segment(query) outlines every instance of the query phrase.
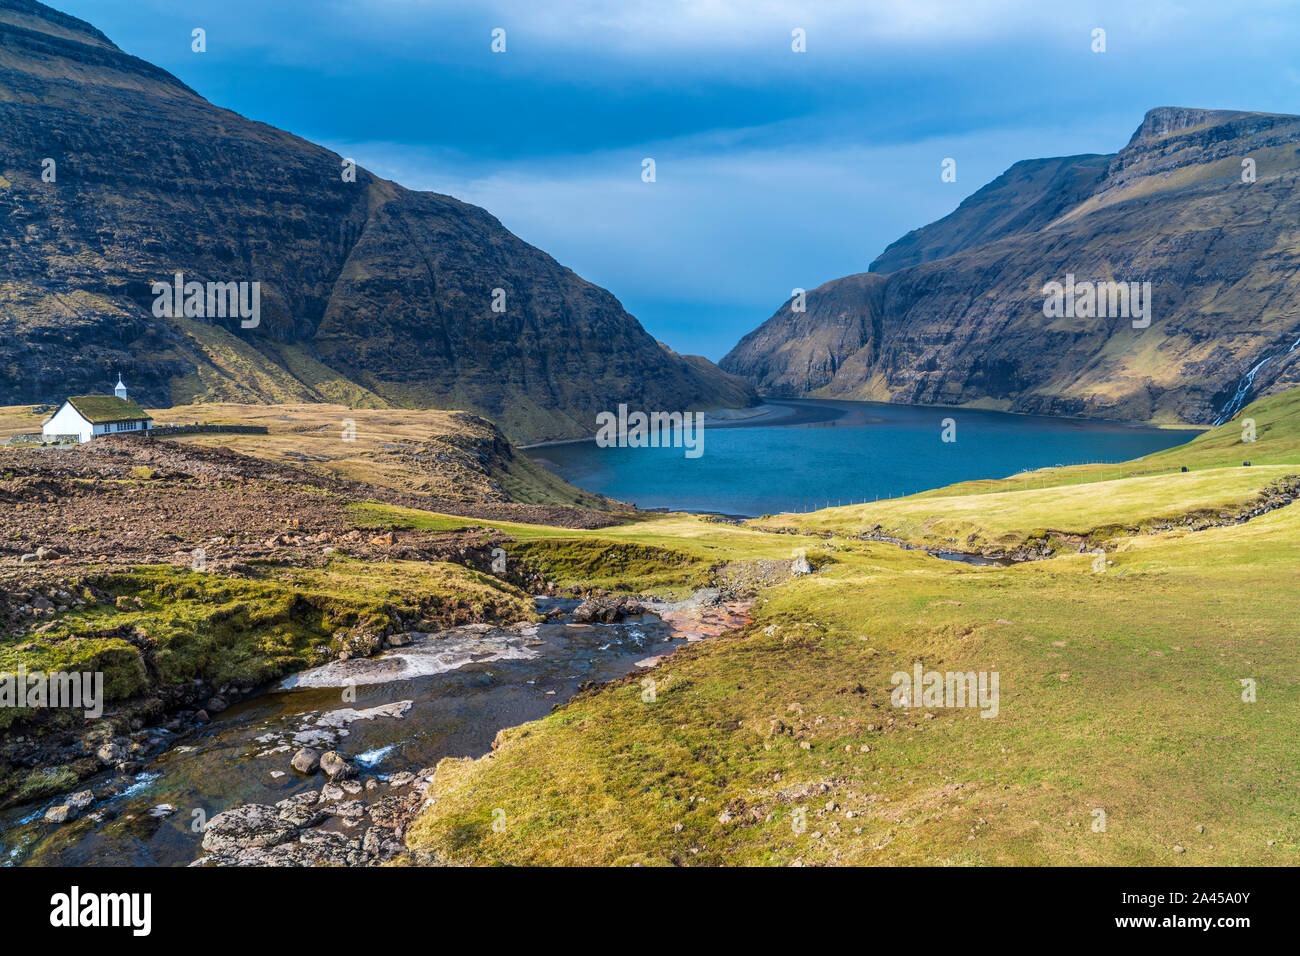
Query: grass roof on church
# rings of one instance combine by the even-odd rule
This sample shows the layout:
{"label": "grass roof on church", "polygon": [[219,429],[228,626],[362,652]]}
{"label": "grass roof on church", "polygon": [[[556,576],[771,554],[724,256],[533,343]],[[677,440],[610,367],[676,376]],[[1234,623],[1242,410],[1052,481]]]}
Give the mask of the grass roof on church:
{"label": "grass roof on church", "polygon": [[74,396],[68,398],[68,402],[88,421],[95,424],[124,421],[135,421],[151,418],[135,401],[114,396]]}

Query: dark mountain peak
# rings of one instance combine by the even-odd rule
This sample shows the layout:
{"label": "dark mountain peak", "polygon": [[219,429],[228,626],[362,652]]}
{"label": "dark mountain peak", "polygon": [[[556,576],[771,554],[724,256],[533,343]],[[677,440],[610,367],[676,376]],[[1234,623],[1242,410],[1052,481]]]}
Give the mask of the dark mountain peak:
{"label": "dark mountain peak", "polygon": [[[197,401],[334,402],[360,407],[466,408],[487,416],[518,440],[573,438],[592,434],[597,413],[625,402],[647,409],[680,410],[752,404],[754,389],[709,363],[663,350],[614,297],[514,235],[485,210],[436,193],[412,191],[341,164],[341,157],[305,140],[208,103],[165,71],[120,50],[92,26],[29,0],[0,1],[0,404],[58,402],[70,393],[102,391],[120,370],[143,402],[155,408]],[[162,308],[156,286],[179,273],[188,284],[258,289],[259,315],[247,324],[224,307]]]}
{"label": "dark mountain peak", "polygon": [[1150,109],[1128,143],[1118,154],[1089,154],[1018,161],[993,180],[966,198],[952,213],[895,241],[871,264],[870,271],[884,273],[942,258],[1005,237],[1037,231],[1058,222],[1073,210],[1074,216],[1089,213],[1100,205],[1132,198],[1135,184],[1148,191],[1167,188],[1174,170],[1193,168],[1192,178],[1200,181],[1238,175],[1236,168],[1216,166],[1235,155],[1279,147],[1300,139],[1300,117],[1283,114],[1164,106]]}
{"label": "dark mountain peak", "polygon": [[1226,132],[1233,136],[1239,132],[1270,128],[1279,122],[1288,123],[1298,119],[1292,115],[1232,110],[1163,106],[1148,110],[1143,120],[1129,141],[1129,148],[1145,140],[1156,140],[1193,129],[1207,129],[1231,125],[1233,129]]}
{"label": "dark mountain peak", "polygon": [[[719,363],[769,393],[1007,409],[1012,411],[1151,421],[1205,423],[1215,420],[1245,381],[1249,399],[1300,384],[1300,299],[1290,282],[1300,265],[1292,234],[1300,213],[1300,117],[1256,112],[1162,107],[1148,112],[1133,139],[1118,154],[1021,161],[972,195],[949,215],[894,242],[871,266],[876,286],[864,287],[861,276],[847,276],[809,292],[804,313],[794,314],[786,305],[744,339]],[[1091,312],[1052,317],[1045,314],[1043,285],[1068,278],[1150,288],[1144,316]]]}
{"label": "dark mountain peak", "polygon": [[1168,106],[1162,106],[1148,110],[1144,117],[1143,121],[1133,135],[1130,141],[1162,137],[1181,130],[1214,123],[1240,114],[1226,111]]}
{"label": "dark mountain peak", "polygon": [[949,216],[909,233],[889,246],[871,265],[869,271],[883,273],[949,256],[966,248],[999,238],[1041,228],[1092,193],[1106,173],[1111,156],[1086,154],[1073,156],[1023,160],[1014,164],[998,177],[969,196]]}
{"label": "dark mountain peak", "polygon": [[57,99],[76,98],[83,87],[102,86],[130,89],[148,88],[157,93],[197,97],[196,93],[170,73],[146,61],[122,51],[104,34],[89,23],[32,0],[0,0],[0,64],[8,68],[0,73],[0,91],[12,86],[11,92],[20,96],[28,93],[30,84],[17,81],[23,74],[38,77],[45,82],[45,93]]}
{"label": "dark mountain peak", "polygon": [[0,22],[28,30],[66,39],[76,38],[95,46],[118,49],[107,37],[90,23],[33,0],[0,0]]}

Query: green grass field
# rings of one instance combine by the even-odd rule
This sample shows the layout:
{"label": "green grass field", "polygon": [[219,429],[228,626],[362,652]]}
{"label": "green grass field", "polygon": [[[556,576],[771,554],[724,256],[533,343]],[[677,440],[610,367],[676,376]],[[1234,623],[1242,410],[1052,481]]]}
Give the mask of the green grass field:
{"label": "green grass field", "polygon": [[[788,528],[853,535],[872,532],[935,547],[972,551],[985,549],[1008,550],[1055,532],[1104,540],[1123,533],[1140,531],[1182,519],[1211,519],[1248,505],[1272,482],[1300,474],[1300,390],[1293,390],[1253,404],[1233,421],[1202,434],[1186,444],[1120,465],[1091,465],[1042,469],[1004,479],[966,482],[904,498],[822,510],[802,515],[778,515],[751,522],[755,527]],[[1254,422],[1254,440],[1244,441],[1243,420]]]}
{"label": "green grass field", "polygon": [[[503,526],[524,541],[588,550],[597,542],[659,549],[714,563],[783,557],[804,546],[819,571],[760,591],[750,627],[685,648],[656,669],[590,691],[539,721],[508,731],[490,757],[442,762],[427,807],[407,836],[413,860],[459,863],[720,864],[1300,864],[1300,681],[1294,663],[1300,597],[1293,583],[1300,564],[1300,510],[1287,506],[1239,524],[1196,531],[1154,528],[1153,520],[1240,504],[1278,475],[1300,471],[1298,396],[1287,394],[1250,406],[1260,436],[1248,456],[1266,467],[1241,468],[1240,423],[1124,468],[1053,469],[1043,489],[1021,478],[902,499],[864,516],[843,508],[801,517],[808,528],[831,538],[778,535],[677,515],[590,532]],[[1097,572],[1091,555],[1074,553],[1006,568],[965,566],[894,546],[837,538],[883,516],[933,536],[943,520],[990,541],[1042,527],[1139,529],[1107,539],[1110,563]],[[900,707],[891,702],[891,676],[920,662],[926,670],[998,673],[1000,692],[996,718],[971,707]],[[453,519],[406,514],[390,520],[439,522]],[[1170,475],[1139,474],[1169,464]]]}

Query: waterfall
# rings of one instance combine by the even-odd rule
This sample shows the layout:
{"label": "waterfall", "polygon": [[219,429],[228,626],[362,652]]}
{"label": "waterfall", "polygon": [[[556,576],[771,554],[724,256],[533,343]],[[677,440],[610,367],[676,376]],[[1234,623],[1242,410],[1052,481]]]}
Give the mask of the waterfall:
{"label": "waterfall", "polygon": [[1264,365],[1278,357],[1295,351],[1300,345],[1300,339],[1297,339],[1290,347],[1283,352],[1275,353],[1266,357],[1253,366],[1249,371],[1240,381],[1236,392],[1232,398],[1224,407],[1214,422],[1215,426],[1221,425],[1231,419],[1245,404],[1258,372]]}

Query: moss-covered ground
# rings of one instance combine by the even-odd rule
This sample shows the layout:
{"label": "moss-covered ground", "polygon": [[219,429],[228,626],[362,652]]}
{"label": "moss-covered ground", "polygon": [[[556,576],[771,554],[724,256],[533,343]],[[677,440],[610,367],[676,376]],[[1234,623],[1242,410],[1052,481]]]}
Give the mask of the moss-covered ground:
{"label": "moss-covered ground", "polygon": [[[212,686],[233,685],[250,689],[309,666],[327,662],[346,649],[351,654],[373,653],[384,633],[407,628],[442,628],[470,622],[535,620],[537,616],[529,596],[499,579],[453,564],[404,561],[369,563],[339,557],[320,569],[261,568],[250,577],[236,577],[156,565],[106,573],[85,572],[75,592],[87,602],[56,615],[37,632],[0,640],[0,673],[101,673],[105,705],[137,699],[165,700],[169,691],[196,679]],[[37,713],[33,708],[0,707],[0,732],[41,733],[79,726],[80,715],[66,711]],[[57,791],[56,780],[32,776],[21,768],[0,775],[0,802]]]}

